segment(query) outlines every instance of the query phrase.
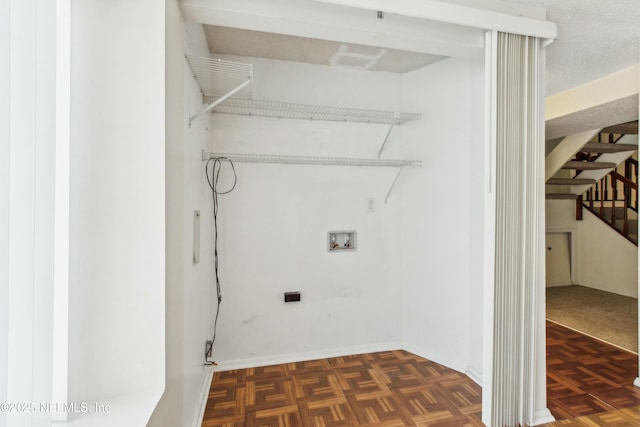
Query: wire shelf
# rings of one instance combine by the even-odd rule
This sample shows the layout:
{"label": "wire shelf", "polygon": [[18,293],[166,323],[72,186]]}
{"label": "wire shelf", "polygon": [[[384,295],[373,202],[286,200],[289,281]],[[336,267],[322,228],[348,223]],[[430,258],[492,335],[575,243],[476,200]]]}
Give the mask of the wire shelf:
{"label": "wire shelf", "polygon": [[[422,115],[418,113],[397,112],[354,108],[316,105],[263,100],[239,99],[234,97],[224,100],[212,110],[217,113],[278,118],[347,122],[390,124],[388,125],[399,125],[411,120],[421,119]],[[211,101],[216,101],[217,97],[211,97]]]}
{"label": "wire shelf", "polygon": [[203,160],[215,158],[225,158],[235,162],[258,163],[285,164],[310,165],[358,166],[363,167],[396,167],[421,166],[423,162],[416,160],[395,160],[329,157],[295,156],[256,154],[207,153],[203,151]]}
{"label": "wire shelf", "polygon": [[[216,97],[224,96],[248,80],[252,81],[253,77],[252,64],[240,63],[205,57],[185,55],[192,69],[200,87],[205,96]],[[252,85],[250,84],[235,94],[238,98],[252,98]]]}

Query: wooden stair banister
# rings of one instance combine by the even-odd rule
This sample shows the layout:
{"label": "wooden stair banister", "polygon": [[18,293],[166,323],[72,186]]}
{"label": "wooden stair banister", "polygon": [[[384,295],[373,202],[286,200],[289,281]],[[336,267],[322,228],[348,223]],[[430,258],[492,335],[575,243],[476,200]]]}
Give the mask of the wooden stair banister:
{"label": "wooden stair banister", "polygon": [[577,198],[576,205],[576,220],[582,220],[582,209],[585,208],[595,215],[637,246],[638,242],[638,218],[630,219],[629,214],[630,210],[637,214],[638,198],[638,163],[635,159],[629,158],[624,162],[624,175],[614,169],[602,179],[591,187],[584,195]]}
{"label": "wooden stair banister", "polygon": [[[576,154],[575,158],[566,164],[564,168],[577,170],[573,178],[575,185],[592,185],[583,195],[577,195],[576,202],[576,220],[581,220],[583,216],[582,210],[586,208],[600,219],[637,246],[638,238],[638,161],[629,156],[624,162],[624,173],[619,171],[622,166],[613,165],[612,170],[595,183],[587,183],[579,181],[583,171],[603,169],[603,161],[597,162],[603,154],[628,152],[637,150],[637,145],[618,143],[626,134],[637,134],[638,122],[636,121],[603,129],[598,135],[597,142],[589,142]],[[559,179],[550,184],[563,185],[571,185],[564,179]],[[591,166],[583,165],[580,163],[601,163]],[[629,132],[617,132],[623,129],[629,130]],[[633,219],[629,216],[633,213]]]}

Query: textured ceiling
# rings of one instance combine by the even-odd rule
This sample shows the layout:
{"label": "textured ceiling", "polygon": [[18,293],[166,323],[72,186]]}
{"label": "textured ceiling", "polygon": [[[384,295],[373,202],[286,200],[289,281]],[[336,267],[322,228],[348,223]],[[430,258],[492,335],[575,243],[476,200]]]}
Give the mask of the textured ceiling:
{"label": "textured ceiling", "polygon": [[638,41],[640,37],[640,0],[506,0],[515,3],[545,7],[547,11],[547,19],[558,24],[558,39],[547,48],[546,86],[548,95],[554,94],[623,69],[639,62],[640,48]]}
{"label": "textured ceiling", "polygon": [[610,126],[633,121],[638,119],[638,95],[634,95],[625,98],[591,108],[572,114],[546,121],[546,139],[548,140],[581,132],[591,129],[604,128]]}
{"label": "textured ceiling", "polygon": [[441,56],[422,53],[337,42],[240,29],[217,26],[204,25],[205,33],[211,53],[221,55],[225,54],[240,56],[290,61],[375,71],[383,71],[399,73],[405,73],[431,64],[446,58]]}
{"label": "textured ceiling", "polygon": [[[546,89],[549,96],[610,74],[638,63],[640,59],[640,0],[506,0],[515,3],[545,7],[547,11],[547,19],[558,24],[558,39],[547,48],[546,63]],[[546,137],[549,139],[638,119],[638,96],[636,95],[546,122]]]}

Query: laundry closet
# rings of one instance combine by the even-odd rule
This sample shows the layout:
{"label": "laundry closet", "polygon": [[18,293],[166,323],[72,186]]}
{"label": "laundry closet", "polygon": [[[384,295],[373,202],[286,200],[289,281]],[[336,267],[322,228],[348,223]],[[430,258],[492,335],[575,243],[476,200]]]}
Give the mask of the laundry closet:
{"label": "laundry closet", "polygon": [[[484,55],[461,58],[220,26],[187,23],[187,80],[202,92],[191,91],[197,102],[189,104],[189,133],[206,131],[208,140],[199,159],[197,179],[206,185],[205,168],[209,159],[219,159],[218,192],[217,202],[218,260],[221,301],[212,356],[222,370],[402,348],[480,378],[482,366],[482,284]],[[367,11],[368,19],[381,25],[420,25],[406,18]],[[212,204],[212,192],[206,187],[199,204]],[[284,302],[286,292],[298,292],[300,301]],[[215,234],[201,235],[202,245],[209,245]],[[215,325],[216,296],[211,307]],[[248,52],[255,56],[240,56],[235,52]]]}

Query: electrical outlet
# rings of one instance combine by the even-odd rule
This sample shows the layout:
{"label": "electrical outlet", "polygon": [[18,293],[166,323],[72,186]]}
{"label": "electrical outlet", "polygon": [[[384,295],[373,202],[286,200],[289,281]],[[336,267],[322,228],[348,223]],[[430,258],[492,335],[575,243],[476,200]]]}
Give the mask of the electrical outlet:
{"label": "electrical outlet", "polygon": [[284,295],[284,302],[299,302],[301,299],[300,292],[296,291],[294,292],[285,292]]}
{"label": "electrical outlet", "polygon": [[373,198],[368,198],[367,201],[367,212],[370,213],[374,213],[375,211],[375,199]]}
{"label": "electrical outlet", "polygon": [[212,352],[213,344],[212,340],[207,340],[205,346],[205,360],[206,360],[212,357]]}

